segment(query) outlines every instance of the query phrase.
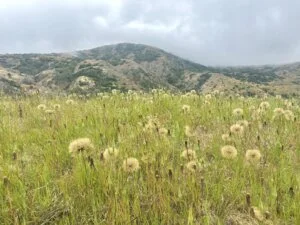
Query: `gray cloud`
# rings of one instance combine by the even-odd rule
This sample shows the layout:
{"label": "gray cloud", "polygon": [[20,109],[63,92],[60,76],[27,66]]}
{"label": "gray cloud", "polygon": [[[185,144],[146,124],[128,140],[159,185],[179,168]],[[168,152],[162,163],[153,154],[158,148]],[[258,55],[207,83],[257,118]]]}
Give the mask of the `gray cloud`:
{"label": "gray cloud", "polygon": [[91,48],[107,44],[122,42],[128,42],[141,43],[155,46],[183,57],[207,65],[233,65],[282,63],[296,61],[300,61],[300,41],[299,37],[300,31],[300,2],[296,0],[207,0],[203,1],[193,0],[174,1],[170,0],[92,0],[88,1],[70,0],[62,1],[54,0],[50,1],[34,0],[23,1],[19,0],[0,0],[0,53],[56,52],[63,52]]}

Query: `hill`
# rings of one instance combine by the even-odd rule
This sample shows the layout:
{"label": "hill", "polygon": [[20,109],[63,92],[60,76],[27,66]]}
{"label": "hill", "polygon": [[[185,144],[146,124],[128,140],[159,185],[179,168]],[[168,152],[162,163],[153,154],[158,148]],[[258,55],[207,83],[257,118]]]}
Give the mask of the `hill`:
{"label": "hill", "polygon": [[253,95],[265,93],[289,95],[298,95],[300,91],[300,63],[296,63],[287,65],[271,66],[225,67],[208,67],[181,58],[154,47],[138,44],[122,43],[120,44],[104,46],[88,50],[57,54],[12,54],[0,55],[0,88],[6,93],[30,92],[38,90],[42,92],[62,91],[87,93],[109,91],[113,89],[128,90],[149,90],[155,88],[164,88],[176,91],[186,91],[194,89],[205,93],[216,89],[226,92],[235,92],[247,95]]}

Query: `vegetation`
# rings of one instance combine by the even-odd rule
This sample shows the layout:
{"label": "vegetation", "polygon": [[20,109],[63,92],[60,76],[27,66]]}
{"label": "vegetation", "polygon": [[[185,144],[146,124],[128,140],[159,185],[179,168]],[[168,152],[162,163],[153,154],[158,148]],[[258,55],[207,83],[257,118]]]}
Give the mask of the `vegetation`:
{"label": "vegetation", "polygon": [[0,104],[1,129],[0,136],[0,224],[182,224],[227,225],[278,224],[282,225],[297,224],[300,220],[300,177],[299,102],[293,99],[284,100],[278,96],[264,99],[255,98],[227,97],[216,91],[205,96],[199,95],[194,91],[184,94],[173,94],[160,90],[154,90],[150,93],[140,93],[129,91],[127,95],[113,89],[112,93],[100,93],[96,96],[47,97],[38,95],[27,97],[1,97]]}

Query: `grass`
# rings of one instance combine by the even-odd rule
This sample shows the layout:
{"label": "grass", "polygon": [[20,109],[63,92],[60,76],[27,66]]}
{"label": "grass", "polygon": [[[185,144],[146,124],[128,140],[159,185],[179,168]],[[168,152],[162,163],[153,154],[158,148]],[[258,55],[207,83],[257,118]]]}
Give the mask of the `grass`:
{"label": "grass", "polygon": [[[192,93],[174,95],[163,91],[156,91],[152,93],[104,93],[94,97],[70,96],[74,104],[63,97],[50,97],[38,96],[15,98],[2,96],[0,102],[0,224],[205,224],[245,225],[250,224],[300,224],[300,194],[299,190],[300,178],[300,158],[299,102],[294,99],[287,100],[270,97],[266,99],[255,98],[227,97],[220,94],[203,96]],[[231,134],[226,141],[222,140],[222,134],[229,134],[230,126],[243,119],[248,121],[249,125],[242,134]],[[79,138],[89,138],[91,142],[89,150],[84,145],[79,153],[70,154],[69,143]],[[135,158],[139,161],[138,170],[131,172],[124,171],[124,160],[131,157]],[[221,148],[226,145],[234,146],[237,150],[237,156],[232,159],[224,158],[221,153]],[[258,149],[262,157],[250,164],[245,157],[247,149]],[[295,115],[274,117],[274,108],[289,110]],[[107,158],[104,152],[109,146],[118,149],[118,155]],[[187,149],[192,149],[196,155],[196,159],[181,157]],[[244,115],[232,115],[235,108],[241,108]],[[261,109],[260,103],[267,100],[266,109]],[[37,107],[41,104],[46,104],[46,109]],[[194,161],[188,166],[189,161]]]}

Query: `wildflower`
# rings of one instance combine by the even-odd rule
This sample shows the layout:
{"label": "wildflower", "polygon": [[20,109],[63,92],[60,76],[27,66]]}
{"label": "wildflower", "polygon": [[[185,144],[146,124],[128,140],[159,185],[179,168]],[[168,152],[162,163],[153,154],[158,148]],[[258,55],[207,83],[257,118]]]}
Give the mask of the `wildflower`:
{"label": "wildflower", "polygon": [[230,129],[231,133],[235,134],[242,135],[244,131],[244,127],[239,124],[235,124],[231,126]]}
{"label": "wildflower", "polygon": [[270,106],[269,102],[265,101],[263,102],[261,102],[259,108],[265,110],[269,108]]}
{"label": "wildflower", "polygon": [[210,94],[206,94],[205,97],[206,100],[210,100],[212,97],[212,95]]}
{"label": "wildflower", "polygon": [[94,149],[94,147],[90,139],[88,138],[78,138],[80,139],[73,140],[69,145],[69,152],[73,154],[85,152],[88,152]]}
{"label": "wildflower", "polygon": [[191,161],[186,164],[186,168],[191,172],[196,172],[199,167],[199,166],[197,162],[193,160],[194,161]]}
{"label": "wildflower", "polygon": [[252,150],[247,150],[246,153],[245,158],[246,156],[246,160],[247,162],[252,164],[259,163],[261,158],[261,154],[259,150],[255,149],[250,149]]}
{"label": "wildflower", "polygon": [[190,112],[190,106],[188,105],[184,105],[182,106],[182,110],[185,114],[186,113]]}
{"label": "wildflower", "polygon": [[284,114],[284,109],[282,108],[275,108],[273,112],[274,112],[274,116],[276,117],[280,116]]}
{"label": "wildflower", "polygon": [[210,105],[210,102],[207,100],[205,100],[204,103],[206,105]]}
{"label": "wildflower", "polygon": [[242,116],[243,114],[243,109],[239,108],[237,108],[233,110],[233,115],[236,116]]}
{"label": "wildflower", "polygon": [[190,94],[195,95],[198,93],[194,90],[192,90],[191,89]]}
{"label": "wildflower", "polygon": [[37,108],[40,110],[46,110],[46,105],[44,104],[40,104],[40,106],[39,104]]}
{"label": "wildflower", "polygon": [[293,112],[289,110],[285,110],[284,112],[284,116],[286,120],[294,120],[295,117]]}
{"label": "wildflower", "polygon": [[215,96],[220,94],[220,91],[218,90],[215,90],[211,93]]}
{"label": "wildflower", "polygon": [[116,95],[120,93],[119,91],[120,90],[114,89],[110,92],[114,95]]}
{"label": "wildflower", "polygon": [[75,101],[71,99],[67,99],[69,100],[66,100],[66,104],[70,105],[74,105],[75,103]]}
{"label": "wildflower", "polygon": [[188,160],[192,160],[196,159],[196,152],[194,150],[190,149],[188,149],[184,150],[181,154],[181,157]]}
{"label": "wildflower", "polygon": [[119,152],[119,150],[118,149],[113,147],[109,147],[108,149],[107,147],[103,153],[103,156],[104,160],[108,161],[109,160],[112,158],[114,158],[118,156]]}
{"label": "wildflower", "polygon": [[61,108],[60,104],[54,104],[53,107],[55,110],[59,110]]}
{"label": "wildflower", "polygon": [[224,146],[221,149],[221,153],[224,158],[231,159],[235,158],[237,155],[237,150],[234,146],[228,145]]}
{"label": "wildflower", "polygon": [[222,140],[225,142],[231,142],[232,140],[232,139],[229,134],[223,134],[222,136]]}
{"label": "wildflower", "polygon": [[292,108],[293,104],[293,103],[288,100],[285,100],[284,105],[288,108]]}
{"label": "wildflower", "polygon": [[155,94],[159,91],[157,89],[153,89],[150,91],[154,94]]}
{"label": "wildflower", "polygon": [[128,173],[134,172],[140,169],[139,163],[138,159],[131,157],[123,161],[123,170],[126,172],[130,172]]}
{"label": "wildflower", "polygon": [[252,119],[257,120],[259,120],[261,118],[261,114],[262,116],[265,112],[265,110],[259,109],[255,110],[252,112]]}

